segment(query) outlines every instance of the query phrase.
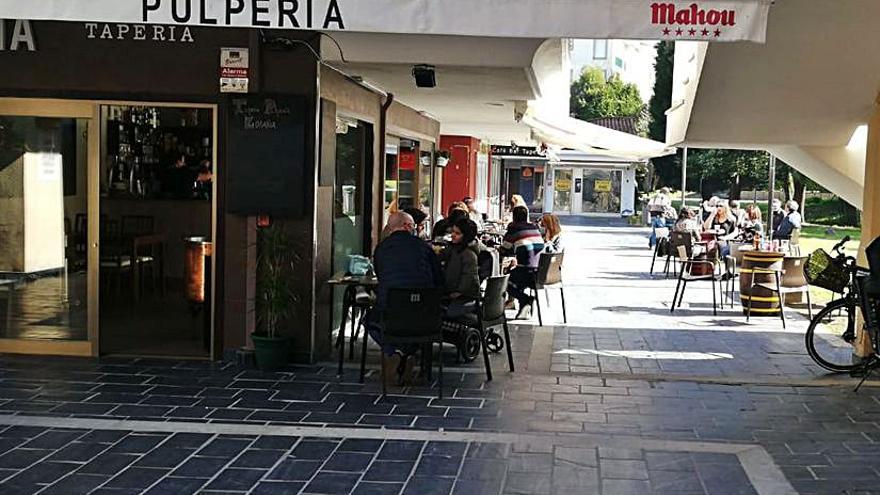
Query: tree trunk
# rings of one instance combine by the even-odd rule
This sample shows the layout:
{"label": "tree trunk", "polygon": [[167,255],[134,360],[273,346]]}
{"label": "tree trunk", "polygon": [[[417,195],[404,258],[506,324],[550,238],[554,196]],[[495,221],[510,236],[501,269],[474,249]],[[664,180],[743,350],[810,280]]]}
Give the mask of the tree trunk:
{"label": "tree trunk", "polygon": [[739,174],[735,174],[732,178],[732,181],[730,186],[729,195],[729,200],[741,200],[741,192],[742,188],[741,179]]}
{"label": "tree trunk", "polygon": [[800,206],[800,210],[802,218],[802,221],[806,221],[805,206],[806,208],[806,185],[802,177],[798,174],[793,177],[792,190],[793,188],[793,198]]}

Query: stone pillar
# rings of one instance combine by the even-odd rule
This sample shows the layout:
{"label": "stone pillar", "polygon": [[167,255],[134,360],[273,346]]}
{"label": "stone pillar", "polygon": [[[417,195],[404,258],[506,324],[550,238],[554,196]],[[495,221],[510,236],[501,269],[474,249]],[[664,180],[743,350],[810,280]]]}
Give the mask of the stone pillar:
{"label": "stone pillar", "polygon": [[[880,107],[880,94],[875,103],[875,110],[868,124],[868,134],[865,161],[865,168],[864,189],[863,193],[861,247],[859,253],[859,264],[866,265],[864,249],[871,240],[880,235]],[[869,338],[864,332],[859,332],[854,347],[854,355],[860,358],[867,356],[873,352],[873,348]],[[861,328],[861,321],[858,327]]]}

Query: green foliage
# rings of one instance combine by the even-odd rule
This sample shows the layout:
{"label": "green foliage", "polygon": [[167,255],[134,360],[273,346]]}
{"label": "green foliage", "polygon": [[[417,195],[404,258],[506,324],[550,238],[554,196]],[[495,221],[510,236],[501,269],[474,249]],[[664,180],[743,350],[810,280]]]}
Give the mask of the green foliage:
{"label": "green foliage", "polygon": [[767,152],[747,150],[710,149],[690,149],[688,157],[688,178],[691,188],[698,185],[704,197],[718,191],[729,191],[732,197],[738,197],[740,189],[747,188],[759,188],[766,187],[768,176],[768,156]]}
{"label": "green foliage", "polygon": [[257,300],[258,322],[268,337],[275,337],[277,334],[279,322],[293,316],[295,305],[298,301],[293,281],[297,263],[301,260],[297,247],[282,225],[277,224],[258,230],[257,259]]}
{"label": "green foliage", "polygon": [[644,106],[636,85],[622,82],[616,74],[606,81],[602,70],[595,67],[586,67],[578,79],[571,84],[570,104],[571,112],[574,117],[584,120],[607,117],[622,117],[638,115]]}
{"label": "green foliage", "polygon": [[[669,41],[661,41],[656,46],[655,69],[655,80],[653,90],[653,94],[648,106],[649,117],[648,128],[648,138],[662,142],[666,142],[666,117],[665,112],[672,106],[673,63],[675,44]],[[680,154],[651,159],[656,177],[654,186],[680,186],[681,167]]]}
{"label": "green foliage", "polygon": [[837,197],[829,199],[824,199],[817,197],[812,197],[807,199],[804,211],[809,217],[810,223],[833,226],[856,227],[860,227],[861,224],[859,210]]}

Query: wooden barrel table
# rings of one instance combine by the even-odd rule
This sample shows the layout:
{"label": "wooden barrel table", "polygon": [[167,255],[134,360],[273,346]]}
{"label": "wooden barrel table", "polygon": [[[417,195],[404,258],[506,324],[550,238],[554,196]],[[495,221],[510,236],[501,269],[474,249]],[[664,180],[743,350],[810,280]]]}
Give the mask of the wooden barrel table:
{"label": "wooden barrel table", "polygon": [[781,269],[784,258],[784,253],[749,250],[742,249],[742,262],[740,270],[740,295],[743,313],[747,313],[749,304],[751,301],[751,316],[779,316],[780,307],[779,302],[779,294],[764,287],[753,287],[753,276],[755,284],[765,283],[776,284],[776,278],[773,272],[774,269]]}

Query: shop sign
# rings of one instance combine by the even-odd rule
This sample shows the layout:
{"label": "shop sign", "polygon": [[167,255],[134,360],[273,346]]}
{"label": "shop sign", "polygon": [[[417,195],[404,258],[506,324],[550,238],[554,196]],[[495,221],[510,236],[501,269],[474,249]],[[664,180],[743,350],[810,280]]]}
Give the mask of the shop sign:
{"label": "shop sign", "polygon": [[221,48],[220,53],[220,93],[247,93],[249,85],[249,52],[248,48]]}
{"label": "shop sign", "polygon": [[479,36],[488,37],[615,39],[651,39],[698,40],[714,42],[743,40],[765,42],[771,0],[544,0],[540,2],[533,0],[476,1],[470,0],[114,0],[0,0],[0,11],[10,18],[132,24],[151,24],[255,28],[260,29],[305,29],[331,31]]}
{"label": "shop sign", "polygon": [[514,145],[509,146],[491,146],[491,152],[493,155],[500,156],[527,157],[533,158],[538,157],[545,157],[545,150],[534,147],[521,147]]}
{"label": "shop sign", "polygon": [[598,179],[594,181],[594,192],[611,192],[612,180],[606,180]]}
{"label": "shop sign", "polygon": [[191,43],[195,42],[189,26],[162,25],[93,23],[95,22],[84,23],[87,39],[95,39],[120,41],[127,40],[178,43]]}
{"label": "shop sign", "polygon": [[571,180],[566,178],[556,178],[555,190],[558,192],[571,192]]}
{"label": "shop sign", "polygon": [[37,50],[37,47],[31,22],[27,20],[18,19],[14,20],[0,19],[0,52],[7,51],[26,51],[33,52]]}

